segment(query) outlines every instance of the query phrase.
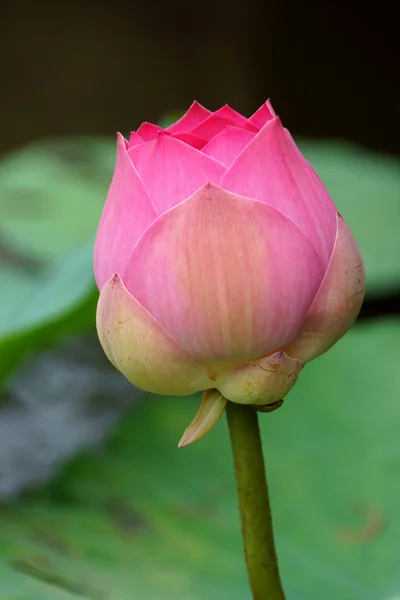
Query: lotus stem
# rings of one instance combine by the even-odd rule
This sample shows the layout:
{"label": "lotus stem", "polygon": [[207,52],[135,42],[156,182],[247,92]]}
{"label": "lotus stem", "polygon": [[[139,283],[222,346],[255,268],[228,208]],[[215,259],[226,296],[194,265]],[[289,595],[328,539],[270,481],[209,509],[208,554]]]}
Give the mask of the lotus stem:
{"label": "lotus stem", "polygon": [[285,600],[283,589],[279,574],[273,534],[271,513],[258,419],[258,414],[255,409],[250,406],[228,402],[226,410],[234,462],[242,533],[245,557],[249,582],[252,593],[253,600]]}

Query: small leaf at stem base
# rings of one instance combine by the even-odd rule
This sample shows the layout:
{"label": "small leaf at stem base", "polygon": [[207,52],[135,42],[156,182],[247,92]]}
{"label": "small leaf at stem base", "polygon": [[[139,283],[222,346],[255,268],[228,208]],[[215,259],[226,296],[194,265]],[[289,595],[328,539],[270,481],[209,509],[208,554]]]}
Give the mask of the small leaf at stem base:
{"label": "small leaf at stem base", "polygon": [[224,412],[227,401],[218,390],[213,389],[204,391],[199,409],[194,419],[185,431],[177,447],[182,447],[190,444],[196,441],[206,434],[220,419]]}

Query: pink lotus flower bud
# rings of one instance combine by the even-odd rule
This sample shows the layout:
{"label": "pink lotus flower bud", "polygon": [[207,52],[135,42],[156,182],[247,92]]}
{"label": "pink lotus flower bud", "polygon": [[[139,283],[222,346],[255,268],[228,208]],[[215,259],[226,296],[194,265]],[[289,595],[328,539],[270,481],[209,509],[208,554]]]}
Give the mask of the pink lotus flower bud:
{"label": "pink lotus flower bud", "polygon": [[166,129],[144,122],[128,141],[119,135],[116,168],[98,230],[95,251],[95,275],[100,292],[97,320],[99,338],[109,359],[134,385],[157,394],[188,394],[203,390],[218,390],[212,394],[206,394],[200,420],[194,426],[204,433],[204,420],[213,423],[222,413],[226,399],[241,403],[264,405],[279,400],[291,389],[303,365],[329,349],[353,325],[362,304],[365,282],[362,258],[354,238],[323,185],[267,102],[248,120],[227,105],[213,113],[195,102],[181,119]]}

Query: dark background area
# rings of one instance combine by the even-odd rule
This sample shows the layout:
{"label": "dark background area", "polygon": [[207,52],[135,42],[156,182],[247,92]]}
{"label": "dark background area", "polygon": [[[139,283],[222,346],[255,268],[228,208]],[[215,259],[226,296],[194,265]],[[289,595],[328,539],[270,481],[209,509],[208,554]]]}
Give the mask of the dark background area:
{"label": "dark background area", "polygon": [[1,154],[34,138],[79,133],[111,134],[135,128],[144,120],[157,121],[165,112],[184,110],[195,98],[213,110],[227,102],[239,111],[250,114],[269,96],[287,126],[296,134],[339,137],[353,140],[383,151],[399,153],[400,115],[398,20],[392,7],[383,3],[368,4],[311,1],[304,3],[289,0],[274,3],[250,0],[236,4],[225,0],[196,2],[138,2],[123,0],[72,0],[68,3],[11,1],[2,4],[0,24],[0,63],[2,86],[0,109],[2,125]]}

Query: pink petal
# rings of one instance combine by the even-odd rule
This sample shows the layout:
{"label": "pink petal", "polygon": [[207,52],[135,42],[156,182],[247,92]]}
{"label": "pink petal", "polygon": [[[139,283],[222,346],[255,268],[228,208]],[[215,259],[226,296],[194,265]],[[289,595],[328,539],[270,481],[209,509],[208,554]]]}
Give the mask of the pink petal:
{"label": "pink petal", "polygon": [[363,301],[365,289],[365,275],[363,261],[357,244],[348,226],[339,214],[337,220],[337,235],[331,259],[326,273],[319,290],[309,310],[307,319],[295,341],[285,350],[289,355],[298,358],[304,362],[314,359],[329,349],[345,334],[355,321],[359,313]]}
{"label": "pink petal", "polygon": [[269,121],[273,119],[276,115],[276,114],[269,99],[267,102],[262,105],[248,120],[251,123],[260,129]]}
{"label": "pink petal", "polygon": [[164,214],[148,229],[135,248],[125,270],[123,278],[128,289],[195,359],[203,362],[224,361],[243,361],[269,354],[295,338],[304,320],[324,274],[321,261],[312,245],[294,224],[273,208],[259,202],[231,194],[209,183],[196,192],[190,199]]}
{"label": "pink petal", "polygon": [[277,116],[262,129],[242,152],[228,169],[220,184],[223,188],[235,193],[260,200],[276,208],[292,220],[308,238],[323,259],[326,267],[329,261],[336,235],[336,209],[326,189],[312,168],[299,151],[289,133],[284,130]]}
{"label": "pink petal", "polygon": [[94,270],[97,283],[100,290],[113,273],[123,270],[137,240],[145,230],[157,218],[157,213],[150,197],[128,155],[123,135],[118,134],[117,143],[117,157],[115,170],[101,218],[97,234],[94,253]]}
{"label": "pink petal", "polygon": [[250,131],[236,127],[228,126],[210,140],[202,149],[203,153],[217,160],[227,166],[229,166],[246,145],[253,139],[256,134]]}
{"label": "pink petal", "polygon": [[203,146],[207,143],[205,139],[204,139],[199,136],[188,133],[183,132],[181,133],[172,134],[172,137],[182,141],[191,146],[199,150],[203,148]]}
{"label": "pink petal", "polygon": [[225,171],[225,167],[220,163],[182,142],[168,135],[159,134],[156,140],[131,148],[129,154],[157,209],[161,213],[182,201],[207,182],[218,183]]}
{"label": "pink petal", "polygon": [[129,149],[131,147],[138,144],[141,144],[145,141],[140,137],[142,136],[138,135],[135,131],[130,132],[130,136],[127,148]]}
{"label": "pink petal", "polygon": [[139,128],[136,133],[145,141],[150,141],[156,138],[159,132],[164,132],[163,128],[157,125],[147,122],[143,122]]}
{"label": "pink petal", "polygon": [[197,102],[195,100],[186,113],[177,121],[168,127],[166,131],[173,133],[189,132],[200,123],[210,115],[213,113]]}
{"label": "pink petal", "polygon": [[248,363],[222,373],[217,379],[215,386],[228,400],[241,404],[249,404],[264,405],[276,402],[285,397],[293,387],[304,364],[299,360],[289,357],[283,352],[278,352],[270,356],[253,362]]}
{"label": "pink petal", "polygon": [[153,393],[164,394],[184,395],[212,387],[214,383],[208,378],[205,368],[192,359],[148,312],[128,292],[117,273],[104,286],[100,295],[97,311],[97,328],[100,341],[107,356],[114,366],[122,372],[129,381],[140,388]]}
{"label": "pink petal", "polygon": [[227,105],[225,105],[211,115],[192,130],[193,134],[198,135],[208,141],[226,127],[230,125],[246,129],[256,133],[259,129],[249,122],[246,118],[236,111],[231,108]]}

